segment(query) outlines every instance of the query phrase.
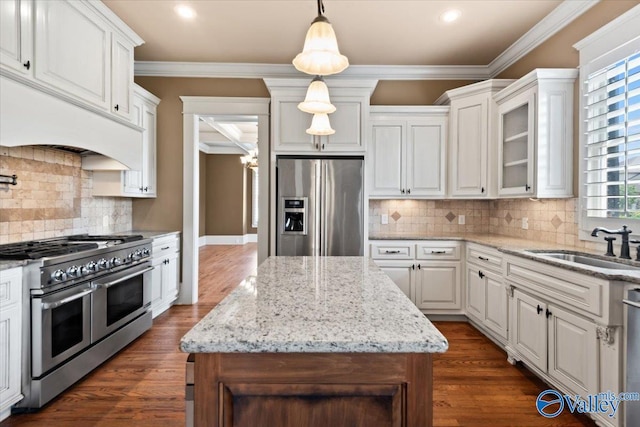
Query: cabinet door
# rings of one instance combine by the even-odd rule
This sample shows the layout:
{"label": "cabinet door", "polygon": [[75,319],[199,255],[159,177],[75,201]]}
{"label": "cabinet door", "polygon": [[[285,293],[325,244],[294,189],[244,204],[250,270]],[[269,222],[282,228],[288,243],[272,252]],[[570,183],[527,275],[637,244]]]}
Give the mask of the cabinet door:
{"label": "cabinet door", "polygon": [[446,119],[434,119],[428,122],[409,122],[407,126],[406,193],[412,196],[436,196],[445,194],[445,174],[444,176],[446,158],[445,153]]}
{"label": "cabinet door", "polygon": [[316,139],[311,135],[307,134],[306,131],[311,125],[312,115],[298,110],[297,105],[305,98],[303,93],[301,98],[288,98],[277,101],[274,106],[273,117],[274,127],[274,147],[275,151],[291,151],[298,152],[317,151],[318,147]]}
{"label": "cabinet door", "polygon": [[370,168],[370,195],[387,196],[402,196],[401,189],[405,188],[404,177],[405,148],[404,139],[405,127],[403,122],[386,122],[383,124],[374,124],[372,128],[372,136],[370,146],[370,156],[369,160]]}
{"label": "cabinet door", "polygon": [[483,322],[485,315],[485,307],[486,283],[483,275],[484,275],[479,267],[472,264],[467,264],[466,273],[466,304],[467,314],[472,315],[478,322]]}
{"label": "cabinet door", "polygon": [[156,108],[145,104],[143,107],[143,122],[142,127],[144,128],[143,137],[143,169],[142,173],[143,189],[144,196],[156,196],[156,132],[157,120]]}
{"label": "cabinet door", "polygon": [[160,259],[153,259],[152,265],[154,268],[151,273],[152,286],[151,287],[151,303],[152,315],[154,318],[161,313],[161,309],[163,301],[163,266],[166,265],[162,262],[166,259],[162,258]]}
{"label": "cabinet door", "polygon": [[22,320],[19,307],[15,306],[13,308],[0,310],[0,407],[4,408],[6,404],[11,404],[16,402],[21,390],[21,325]]}
{"label": "cabinet door", "polygon": [[130,120],[132,112],[133,82],[133,66],[134,62],[133,53],[133,47],[122,38],[115,34],[112,34],[111,51],[111,69],[112,75],[111,92],[112,96],[111,103],[111,111],[115,114]]}
{"label": "cabinet door", "polygon": [[[33,64],[32,51],[32,0],[4,0],[0,2],[0,63],[2,68],[6,68],[23,73],[31,73]],[[29,61],[28,66],[24,65]]]}
{"label": "cabinet door", "polygon": [[510,339],[512,344],[515,348],[524,358],[544,372],[547,372],[547,330],[547,320],[545,316],[545,312],[547,308],[546,304],[516,289],[513,298],[513,309]]}
{"label": "cabinet door", "polygon": [[598,381],[598,351],[599,347],[597,338],[595,325],[583,318],[552,305],[549,305],[549,363],[548,372],[551,377],[559,381],[570,389],[574,393],[582,395],[600,393]]}
{"label": "cabinet door", "polygon": [[504,287],[501,275],[483,270],[485,285],[485,307],[483,324],[501,337],[507,339],[508,311],[508,301],[507,294]]}
{"label": "cabinet door", "polygon": [[[143,188],[143,176],[142,171],[128,170],[122,172],[122,178],[123,192],[128,195],[137,197],[140,196]],[[145,107],[143,101],[136,97],[134,97],[132,104],[132,119],[133,123],[141,127],[144,127],[144,109]],[[146,164],[144,154],[147,138],[147,134],[146,130],[143,134],[143,166]]]}
{"label": "cabinet door", "polygon": [[174,253],[167,257],[162,267],[163,294],[162,298],[165,305],[169,305],[176,299],[178,290],[178,254]]}
{"label": "cabinet door", "polygon": [[534,170],[535,114],[535,94],[533,90],[521,94],[498,106],[499,116],[499,160],[498,183],[499,195],[504,196],[534,195]]}
{"label": "cabinet door", "polygon": [[85,4],[78,2],[37,0],[35,8],[36,13],[35,30],[35,58],[34,63],[36,79],[71,95],[106,110],[110,110],[110,34],[103,23]]}
{"label": "cabinet door", "polygon": [[440,262],[436,263],[420,262],[416,271],[416,304],[418,308],[427,310],[432,309],[448,309],[452,310],[461,308],[460,288],[460,263],[456,262]]}
{"label": "cabinet door", "polygon": [[465,99],[451,101],[451,157],[452,163],[450,167],[451,196],[466,196],[483,197],[487,195],[487,182],[489,99],[489,95],[477,95]]}
{"label": "cabinet door", "polygon": [[362,112],[361,102],[357,101],[335,101],[334,99],[333,103],[336,107],[336,112],[329,115],[331,126],[335,131],[335,134],[320,138],[321,147],[319,148],[323,151],[338,152],[359,152],[364,151],[363,139],[361,134]]}
{"label": "cabinet door", "polygon": [[376,261],[381,270],[388,275],[391,279],[403,292],[410,299],[414,301],[412,285],[412,273],[415,269],[415,261]]}

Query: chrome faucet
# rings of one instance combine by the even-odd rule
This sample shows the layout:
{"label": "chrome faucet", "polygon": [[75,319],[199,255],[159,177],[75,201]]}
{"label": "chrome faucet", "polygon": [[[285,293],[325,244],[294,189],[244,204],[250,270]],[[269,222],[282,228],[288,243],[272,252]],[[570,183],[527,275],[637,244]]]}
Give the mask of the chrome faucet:
{"label": "chrome faucet", "polygon": [[597,237],[599,232],[603,232],[607,234],[618,234],[622,236],[621,253],[619,257],[623,259],[631,259],[630,255],[629,244],[629,236],[632,232],[632,230],[629,230],[626,225],[622,225],[622,229],[616,230],[611,230],[600,227],[595,227],[590,236]]}

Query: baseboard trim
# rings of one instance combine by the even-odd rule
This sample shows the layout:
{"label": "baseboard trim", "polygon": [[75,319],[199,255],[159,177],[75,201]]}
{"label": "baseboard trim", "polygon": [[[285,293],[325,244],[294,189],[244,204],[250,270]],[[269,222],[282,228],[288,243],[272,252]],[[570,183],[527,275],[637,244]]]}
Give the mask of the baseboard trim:
{"label": "baseboard trim", "polygon": [[257,234],[246,234],[244,235],[218,235],[200,236],[198,242],[200,247],[207,245],[243,245],[249,243],[257,243]]}

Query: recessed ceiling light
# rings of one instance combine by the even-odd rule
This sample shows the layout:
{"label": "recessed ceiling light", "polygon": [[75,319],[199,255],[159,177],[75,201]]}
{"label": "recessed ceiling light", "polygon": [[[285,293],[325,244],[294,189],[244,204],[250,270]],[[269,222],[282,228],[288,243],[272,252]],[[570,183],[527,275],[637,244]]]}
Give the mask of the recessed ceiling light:
{"label": "recessed ceiling light", "polygon": [[187,19],[191,19],[195,18],[197,14],[196,13],[194,9],[189,6],[182,4],[178,4],[180,5],[175,6],[174,10],[177,14],[183,18]]}
{"label": "recessed ceiling light", "polygon": [[456,21],[461,15],[462,14],[460,10],[455,9],[451,9],[447,11],[440,15],[440,20],[446,23],[450,23]]}

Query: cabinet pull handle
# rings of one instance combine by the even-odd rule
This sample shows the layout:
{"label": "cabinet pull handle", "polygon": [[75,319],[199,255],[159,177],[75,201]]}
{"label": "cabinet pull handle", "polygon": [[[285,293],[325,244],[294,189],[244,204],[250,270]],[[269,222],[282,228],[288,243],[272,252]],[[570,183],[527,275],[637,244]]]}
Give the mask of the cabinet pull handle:
{"label": "cabinet pull handle", "polygon": [[525,191],[529,191],[531,188],[527,183],[525,186]]}
{"label": "cabinet pull handle", "polygon": [[142,193],[143,190],[143,187],[139,187],[139,189]]}
{"label": "cabinet pull handle", "polygon": [[144,187],[144,191],[147,192],[148,191],[148,187]]}
{"label": "cabinet pull handle", "polygon": [[415,264],[413,264],[412,267],[413,270],[415,270]]}
{"label": "cabinet pull handle", "polygon": [[543,308],[539,305],[537,305],[537,314],[540,314],[543,310]]}
{"label": "cabinet pull handle", "polygon": [[485,257],[479,256],[478,257],[479,259],[483,261],[489,261],[489,259]]}
{"label": "cabinet pull handle", "polygon": [[28,70],[29,70],[31,65],[30,62],[30,60],[28,60],[22,65]]}
{"label": "cabinet pull handle", "polygon": [[479,278],[481,278],[481,279],[485,277],[485,275],[486,274],[482,273],[482,271],[478,271]]}
{"label": "cabinet pull handle", "polygon": [[169,246],[165,247],[162,247],[161,250],[166,250],[170,248]]}
{"label": "cabinet pull handle", "polygon": [[548,317],[552,316],[552,312],[548,309],[546,309],[546,318],[550,318]]}
{"label": "cabinet pull handle", "polygon": [[421,269],[421,265],[419,263],[418,265],[418,269],[420,270]]}
{"label": "cabinet pull handle", "polygon": [[431,250],[431,254],[446,254],[446,251],[442,250]]}
{"label": "cabinet pull handle", "polygon": [[325,148],[325,144],[323,142],[322,146],[322,150],[326,149]]}
{"label": "cabinet pull handle", "polygon": [[385,250],[385,253],[388,254],[399,254],[400,252],[400,250]]}
{"label": "cabinet pull handle", "polygon": [[485,188],[483,187],[481,187],[481,193],[484,193],[485,192]]}
{"label": "cabinet pull handle", "polygon": [[404,194],[405,194],[405,189],[401,189],[401,193]]}
{"label": "cabinet pull handle", "polygon": [[115,111],[119,111],[119,106],[117,103],[114,107]]}
{"label": "cabinet pull handle", "polygon": [[319,145],[316,141],[315,146],[316,147],[314,148],[319,149]]}
{"label": "cabinet pull handle", "polygon": [[410,194],[410,189],[407,189],[407,194]]}

